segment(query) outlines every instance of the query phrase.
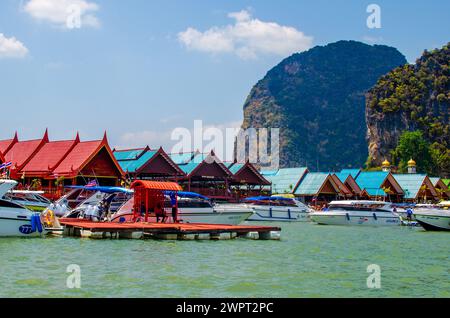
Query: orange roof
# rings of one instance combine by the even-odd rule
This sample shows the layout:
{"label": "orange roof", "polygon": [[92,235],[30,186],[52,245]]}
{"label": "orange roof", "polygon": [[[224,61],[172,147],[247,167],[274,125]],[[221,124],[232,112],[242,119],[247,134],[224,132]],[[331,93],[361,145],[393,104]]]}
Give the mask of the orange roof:
{"label": "orange roof", "polygon": [[137,180],[132,183],[131,188],[135,188],[138,187],[147,189],[152,190],[163,190],[176,191],[180,191],[182,190],[181,186],[174,182],[169,182],[149,181]]}
{"label": "orange roof", "polygon": [[49,142],[48,137],[48,132],[46,131],[42,139],[25,141],[17,141],[10,149],[5,155],[5,160],[13,162],[13,169],[17,168],[20,170],[34,155],[44,144]]}
{"label": "orange roof", "polygon": [[68,153],[79,141],[78,134],[76,140],[60,141],[55,141],[47,143],[39,150],[36,154],[25,166],[21,171],[27,173],[27,174],[38,173],[50,174],[53,169],[66,157]]}

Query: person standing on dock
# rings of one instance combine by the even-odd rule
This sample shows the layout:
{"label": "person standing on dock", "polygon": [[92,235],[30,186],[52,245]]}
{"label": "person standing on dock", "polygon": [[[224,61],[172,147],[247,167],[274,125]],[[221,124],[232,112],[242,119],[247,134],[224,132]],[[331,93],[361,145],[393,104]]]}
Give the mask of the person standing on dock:
{"label": "person standing on dock", "polygon": [[409,206],[407,210],[406,209],[407,219],[408,221],[412,221],[413,210],[412,210]]}

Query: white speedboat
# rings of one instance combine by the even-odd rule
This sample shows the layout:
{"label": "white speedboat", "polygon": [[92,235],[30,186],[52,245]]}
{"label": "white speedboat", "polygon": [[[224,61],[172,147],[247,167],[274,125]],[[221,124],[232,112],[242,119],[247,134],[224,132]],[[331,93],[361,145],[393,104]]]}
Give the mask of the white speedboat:
{"label": "white speedboat", "polygon": [[52,202],[43,196],[44,192],[42,191],[38,191],[16,190],[12,190],[5,194],[5,198],[19,204],[24,206],[29,209],[36,212],[41,212],[45,210]]}
{"label": "white speedboat", "polygon": [[[199,194],[191,192],[177,192],[178,217],[178,221],[185,223],[229,224],[234,226],[243,222],[253,214],[253,210],[245,205],[235,204],[213,204],[210,199]],[[133,214],[132,210],[134,205],[134,197],[121,207],[117,213],[112,216],[112,222],[130,222],[133,218]],[[170,206],[170,198],[167,196],[164,210],[167,217],[165,221],[170,223],[173,222],[172,217],[172,209]],[[155,215],[150,214],[147,222],[156,222],[157,220]]]}
{"label": "white speedboat", "polygon": [[418,205],[414,210],[414,214],[415,218],[424,229],[428,231],[450,231],[450,201],[446,201],[434,206],[430,206]]}
{"label": "white speedboat", "polygon": [[312,220],[318,224],[331,225],[350,225],[373,226],[398,226],[402,223],[400,217],[397,213],[394,213],[390,202],[354,200],[356,201],[347,200],[344,201],[333,201],[329,204],[329,208],[325,211],[316,211],[310,214]]}
{"label": "white speedboat", "polygon": [[308,207],[299,201],[293,198],[288,198],[280,196],[275,196],[267,197],[261,196],[259,197],[254,197],[248,198],[244,201],[253,209],[254,214],[247,219],[250,221],[262,221],[285,222],[304,222],[309,221],[309,214],[311,211]]}
{"label": "white speedboat", "polygon": [[0,180],[0,237],[27,237],[38,236],[46,232],[43,228],[40,216],[27,208],[8,199],[4,198],[5,194],[16,186],[18,182],[11,180]]}

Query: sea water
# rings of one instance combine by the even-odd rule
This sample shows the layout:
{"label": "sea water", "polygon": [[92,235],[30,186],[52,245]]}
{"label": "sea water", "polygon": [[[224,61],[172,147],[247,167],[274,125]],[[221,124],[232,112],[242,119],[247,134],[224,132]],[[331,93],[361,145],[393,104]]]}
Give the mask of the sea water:
{"label": "sea water", "polygon": [[[310,223],[283,223],[278,225],[282,227],[281,241],[259,241],[240,239],[228,241],[166,241],[144,240],[95,240],[75,238],[51,237],[30,239],[0,238],[0,297],[450,297],[450,232],[426,232],[420,228],[400,227],[363,227],[323,226]],[[368,284],[374,263],[379,269],[379,288],[374,288],[373,284]],[[79,268],[79,289],[70,284],[71,268]]]}

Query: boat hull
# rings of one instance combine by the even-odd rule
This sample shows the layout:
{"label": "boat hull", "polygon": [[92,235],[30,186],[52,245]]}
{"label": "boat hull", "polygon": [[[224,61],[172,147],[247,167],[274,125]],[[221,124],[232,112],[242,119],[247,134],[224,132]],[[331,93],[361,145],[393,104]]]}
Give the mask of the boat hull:
{"label": "boat hull", "polygon": [[315,212],[310,215],[312,221],[322,225],[340,225],[363,226],[397,226],[401,225],[401,219],[397,216],[383,215],[367,216],[367,215],[331,213],[327,212]]}
{"label": "boat hull", "polygon": [[28,219],[17,219],[5,217],[0,217],[0,237],[33,237],[40,236],[40,233],[36,232],[31,233],[32,226],[31,225],[31,221]]}
{"label": "boat hull", "polygon": [[308,212],[299,210],[294,208],[293,209],[285,208],[276,208],[272,207],[272,209],[266,208],[254,207],[253,209],[254,213],[248,219],[248,221],[261,221],[284,222],[306,222],[310,221]]}
{"label": "boat hull", "polygon": [[424,229],[428,231],[450,231],[450,215],[448,216],[443,216],[424,214],[415,214],[415,218]]}

